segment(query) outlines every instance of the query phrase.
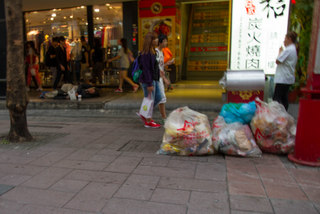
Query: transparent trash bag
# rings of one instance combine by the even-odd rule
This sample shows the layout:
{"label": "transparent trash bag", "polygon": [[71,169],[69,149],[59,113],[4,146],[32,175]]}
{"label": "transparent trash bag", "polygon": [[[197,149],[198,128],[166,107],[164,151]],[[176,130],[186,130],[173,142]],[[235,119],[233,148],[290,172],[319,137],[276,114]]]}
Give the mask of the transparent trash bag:
{"label": "transparent trash bag", "polygon": [[192,156],[193,155],[203,155],[212,154],[214,153],[211,137],[211,130],[207,116],[192,110],[187,107],[183,107],[177,109],[170,113],[164,125],[165,131],[160,149],[157,153],[160,154],[171,154]]}
{"label": "transparent trash bag", "polygon": [[240,156],[245,157],[261,157],[262,153],[255,141],[249,126],[248,125],[244,125],[238,122],[234,123],[227,124],[222,116],[218,116],[213,123],[212,130],[212,140],[214,147],[215,151],[219,151],[221,153],[228,155]]}
{"label": "transparent trash bag", "polygon": [[259,99],[256,100],[257,106],[256,113],[251,122],[251,128],[254,136],[258,145],[263,152],[266,152],[278,154],[287,154],[293,151],[295,142],[296,127],[294,119],[291,115],[288,114],[283,106],[277,102],[273,101],[269,103],[265,103]]}

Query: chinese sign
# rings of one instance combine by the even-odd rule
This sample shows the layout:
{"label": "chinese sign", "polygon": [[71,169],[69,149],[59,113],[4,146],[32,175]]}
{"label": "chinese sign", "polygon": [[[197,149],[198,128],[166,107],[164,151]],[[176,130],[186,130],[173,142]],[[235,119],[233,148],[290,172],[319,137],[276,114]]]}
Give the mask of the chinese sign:
{"label": "chinese sign", "polygon": [[265,74],[275,74],[276,65],[275,62],[278,55],[278,50],[283,44],[284,38],[287,30],[290,0],[233,0],[232,5],[232,29],[231,52],[231,63],[230,70],[255,70],[260,69],[264,70]]}

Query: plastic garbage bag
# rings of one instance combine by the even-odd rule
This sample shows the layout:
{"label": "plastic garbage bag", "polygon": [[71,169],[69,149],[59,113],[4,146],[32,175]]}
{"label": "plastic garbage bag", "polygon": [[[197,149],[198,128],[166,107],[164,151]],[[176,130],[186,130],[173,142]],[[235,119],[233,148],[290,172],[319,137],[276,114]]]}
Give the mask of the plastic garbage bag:
{"label": "plastic garbage bag", "polygon": [[229,124],[226,123],[223,117],[218,116],[213,123],[212,130],[212,140],[215,150],[227,155],[231,155],[247,157],[261,157],[262,153],[255,141],[249,126],[248,125],[244,125],[238,122]]}
{"label": "plastic garbage bag", "polygon": [[177,109],[170,113],[164,125],[165,131],[160,149],[157,153],[162,154],[190,155],[202,155],[213,154],[214,150],[212,145],[211,134],[211,130],[209,122],[207,116],[198,112],[192,110],[187,107],[183,107]]}
{"label": "plastic garbage bag", "polygon": [[230,123],[239,122],[243,124],[248,124],[250,123],[252,118],[255,114],[256,109],[256,105],[254,101],[253,102],[245,103],[232,103],[224,104],[219,115],[225,118],[226,123]]}
{"label": "plastic garbage bag", "polygon": [[285,154],[289,153],[294,149],[296,129],[294,118],[288,114],[283,106],[277,102],[273,101],[269,103],[265,103],[259,99],[256,100],[257,106],[256,113],[251,122],[251,128],[254,136],[258,145],[263,152],[266,152],[278,154]]}

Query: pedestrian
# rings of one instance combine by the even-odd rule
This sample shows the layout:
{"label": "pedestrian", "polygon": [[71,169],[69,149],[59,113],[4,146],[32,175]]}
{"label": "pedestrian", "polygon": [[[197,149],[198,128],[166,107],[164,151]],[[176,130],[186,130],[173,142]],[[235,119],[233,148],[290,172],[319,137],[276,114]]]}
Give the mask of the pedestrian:
{"label": "pedestrian", "polygon": [[290,32],[286,34],[284,42],[285,49],[282,47],[280,47],[278,56],[276,60],[277,67],[276,70],[274,82],[275,82],[275,89],[273,99],[278,102],[284,106],[287,111],[289,105],[288,100],[288,95],[290,86],[295,83],[295,67],[297,62],[298,54],[298,49],[296,48],[297,40],[297,33],[293,32]]}
{"label": "pedestrian", "polygon": [[133,92],[135,92],[138,90],[139,86],[139,85],[134,83],[128,76],[128,70],[131,63],[134,59],[132,55],[132,53],[127,46],[127,40],[123,38],[117,42],[121,45],[121,49],[118,52],[117,56],[113,58],[108,60],[108,62],[112,62],[112,61],[120,59],[120,69],[121,67],[120,74],[120,78],[119,85],[118,89],[115,90],[115,92],[122,93],[123,91],[123,84],[124,80],[130,84],[133,88]]}
{"label": "pedestrian", "polygon": [[51,44],[49,47],[45,57],[46,61],[46,66],[48,66],[52,75],[52,85],[53,85],[57,77],[57,69],[58,65],[57,56],[56,50],[57,52],[57,48],[59,45],[59,40],[57,37],[53,37],[52,40]]}
{"label": "pedestrian", "polygon": [[103,63],[103,59],[104,55],[103,50],[101,46],[100,38],[95,38],[94,42],[94,46],[92,50],[91,51],[91,56],[93,68],[93,83],[95,84],[98,78],[98,82],[101,83],[102,83],[102,79]]}
{"label": "pedestrian", "polygon": [[57,56],[58,65],[57,70],[57,77],[55,80],[53,87],[54,90],[56,90],[59,83],[62,75],[63,75],[65,84],[66,83],[72,83],[70,80],[69,70],[70,70],[67,60],[67,54],[65,46],[65,39],[62,35],[60,38],[59,36],[59,45],[56,50]]}
{"label": "pedestrian", "polygon": [[32,78],[34,82],[37,89],[37,91],[42,91],[41,82],[39,75],[39,66],[38,62],[39,60],[36,49],[35,48],[35,43],[32,41],[28,41],[26,45],[26,51],[27,55],[25,60],[27,65],[27,91],[31,90],[30,89],[31,82]]}
{"label": "pedestrian", "polygon": [[167,47],[168,41],[168,39],[166,35],[160,34],[158,38],[159,39],[154,41],[158,41],[158,47],[154,50],[156,50],[156,58],[159,64],[160,76],[159,83],[159,87],[161,94],[162,98],[160,102],[159,103],[159,110],[162,117],[161,125],[162,124],[163,125],[164,124],[167,117],[165,107],[166,99],[164,83],[165,83],[168,85],[170,84],[169,80],[166,78],[165,73],[165,66],[172,64],[173,62],[174,61],[170,60],[165,63],[164,60],[164,56],[163,51],[162,53],[163,48]]}
{"label": "pedestrian", "polygon": [[[156,59],[156,55],[155,46],[158,42],[157,36],[150,32],[145,35],[143,45],[143,49],[140,56],[140,68],[142,69],[142,73],[140,76],[139,80],[142,86],[145,98],[150,98],[153,102],[152,108],[158,105],[162,99],[161,92],[159,88],[159,81],[160,75],[159,66]],[[152,120],[152,116],[153,108],[148,119],[141,115],[142,111],[136,114],[143,120],[145,127],[150,128],[159,128],[160,124],[155,123],[153,119]],[[140,110],[144,108],[140,108]],[[142,104],[143,106],[143,101]]]}
{"label": "pedestrian", "polygon": [[81,36],[81,45],[82,43],[81,52],[81,67],[80,78],[83,80],[87,79],[86,78],[86,73],[90,72],[89,71],[90,64],[89,61],[89,49],[90,49],[86,41],[84,36]]}

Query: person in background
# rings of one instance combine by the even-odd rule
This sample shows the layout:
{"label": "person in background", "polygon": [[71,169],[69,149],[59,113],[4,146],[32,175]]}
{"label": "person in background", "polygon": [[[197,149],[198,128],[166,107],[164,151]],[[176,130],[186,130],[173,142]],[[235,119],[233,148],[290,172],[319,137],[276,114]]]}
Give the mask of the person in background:
{"label": "person in background", "polygon": [[41,83],[39,75],[39,66],[38,62],[39,60],[35,47],[35,43],[32,41],[28,41],[26,45],[26,51],[27,55],[25,60],[28,68],[27,71],[27,91],[31,90],[30,89],[31,81],[32,78],[34,81],[35,85],[37,89],[37,91],[42,91]]}
{"label": "person in background", "polygon": [[72,44],[71,53],[71,61],[72,59],[74,70],[73,68],[75,75],[75,80],[76,84],[80,84],[80,78],[81,68],[81,64],[82,52],[81,54],[82,45],[78,38],[76,40],[71,43]]}
{"label": "person in background", "polygon": [[[143,49],[140,56],[140,66],[143,72],[140,76],[139,81],[141,82],[144,94],[144,98],[150,96],[154,103],[154,108],[162,99],[161,93],[159,89],[159,83],[160,73],[157,67],[159,66],[156,59],[156,52],[154,47],[158,42],[157,36],[150,32],[145,35],[143,45]],[[152,117],[148,118],[143,117],[140,112],[136,114],[143,120],[145,128],[160,128],[160,124],[155,123]]]}
{"label": "person in background", "polygon": [[93,67],[93,83],[96,83],[97,78],[100,84],[101,82],[102,84],[102,77],[103,65],[103,61],[104,55],[103,50],[101,46],[100,38],[95,38],[94,42],[94,46],[92,50],[91,51],[91,56]]}
{"label": "person in background", "polygon": [[53,85],[57,77],[57,68],[58,66],[57,55],[56,51],[58,46],[59,46],[59,39],[57,37],[53,37],[52,40],[52,42],[46,54],[46,66],[48,66],[52,74],[52,83]]}
{"label": "person in background", "polygon": [[115,60],[120,59],[120,68],[121,66],[120,76],[119,87],[114,91],[119,93],[123,92],[123,84],[124,80],[128,82],[133,88],[133,92],[135,92],[138,90],[139,86],[139,85],[134,83],[128,76],[128,71],[131,61],[132,63],[134,59],[133,58],[132,53],[127,47],[127,40],[123,38],[119,41],[118,42],[120,46],[121,44],[121,48],[118,53],[116,57],[113,58],[108,60],[108,62],[111,62]]}
{"label": "person in background", "polygon": [[67,60],[67,55],[65,45],[65,39],[62,35],[60,38],[59,36],[59,45],[57,48],[57,59],[58,63],[57,72],[57,77],[54,83],[53,89],[56,90],[59,83],[62,75],[64,76],[64,82],[67,83],[72,83],[69,76],[69,71],[70,69]]}
{"label": "person in background", "polygon": [[81,52],[81,68],[80,77],[82,80],[86,79],[85,75],[89,70],[90,63],[89,62],[89,48],[84,36],[81,36],[81,45],[82,43]]}
{"label": "person in background", "polygon": [[166,78],[165,73],[165,69],[164,71],[165,66],[172,64],[173,62],[174,61],[170,60],[165,63],[164,62],[164,55],[162,51],[162,49],[166,47],[168,42],[168,39],[166,35],[160,34],[158,38],[159,39],[154,41],[158,41],[158,47],[155,49],[156,51],[157,60],[159,64],[160,74],[159,85],[159,89],[161,93],[162,99],[159,104],[159,110],[161,114],[162,118],[161,124],[163,125],[164,124],[167,117],[165,108],[166,98],[164,86],[164,82],[166,82],[168,84],[170,83],[168,79]]}
{"label": "person in background", "polygon": [[[167,46],[162,49],[162,51],[164,56],[165,70],[166,71],[170,72],[168,73],[175,72],[174,60],[173,55],[170,49]],[[169,92],[169,90],[173,90],[173,86],[172,88],[170,79],[167,79],[170,77],[166,78],[165,83],[164,81],[165,86]]]}
{"label": "person in background", "polygon": [[280,47],[278,56],[276,60],[277,67],[276,70],[274,82],[275,82],[275,89],[273,99],[278,102],[284,106],[287,111],[289,104],[288,101],[288,95],[290,86],[295,83],[295,68],[297,61],[298,56],[298,52],[296,47],[297,39],[297,34],[294,32],[290,32],[286,34],[284,42],[285,49]]}

